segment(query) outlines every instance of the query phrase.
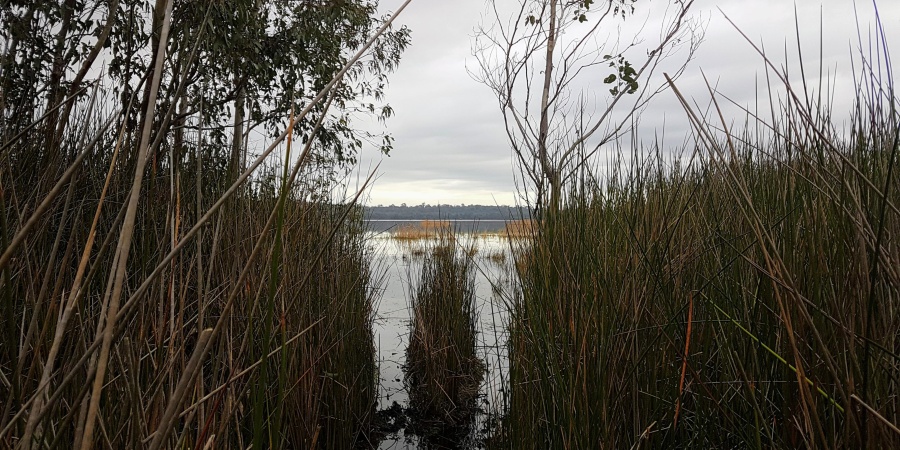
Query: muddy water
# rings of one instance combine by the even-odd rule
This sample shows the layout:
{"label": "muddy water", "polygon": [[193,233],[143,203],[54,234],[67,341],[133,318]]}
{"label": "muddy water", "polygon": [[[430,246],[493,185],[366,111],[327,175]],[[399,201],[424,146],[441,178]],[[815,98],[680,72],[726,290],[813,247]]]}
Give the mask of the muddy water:
{"label": "muddy water", "polygon": [[[489,433],[491,419],[500,408],[502,391],[508,365],[505,328],[508,302],[511,294],[514,266],[509,240],[495,235],[467,233],[459,235],[456,246],[473,244],[477,250],[475,256],[476,300],[479,353],[485,364],[486,372],[481,388],[480,408],[473,430],[460,442],[453,443],[452,448],[480,448],[479,442]],[[410,330],[410,284],[421,270],[422,258],[420,253],[429,243],[424,241],[404,242],[393,239],[389,233],[372,231],[369,241],[375,250],[378,265],[384,272],[383,295],[377,309],[374,330],[380,367],[380,386],[379,410],[387,410],[392,407],[395,412],[407,406],[408,396],[404,382],[403,368]],[[402,429],[381,441],[379,449],[411,449],[425,447],[416,436]]]}

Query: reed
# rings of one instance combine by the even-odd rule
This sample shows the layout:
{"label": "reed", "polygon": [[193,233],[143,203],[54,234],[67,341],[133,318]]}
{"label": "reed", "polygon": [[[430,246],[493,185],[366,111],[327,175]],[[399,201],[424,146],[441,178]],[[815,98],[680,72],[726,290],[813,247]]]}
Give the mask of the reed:
{"label": "reed", "polygon": [[[632,166],[615,170],[602,180],[569,186],[566,205],[555,214],[546,214],[528,250],[517,261],[520,286],[511,306],[509,396],[494,446],[500,448],[894,448],[900,446],[900,404],[894,388],[900,373],[900,240],[900,190],[897,165],[900,119],[890,74],[869,65],[860,81],[850,131],[845,135],[831,121],[827,106],[788,87],[776,123],[763,123],[750,116],[745,130],[731,130],[724,120],[708,121],[684,102],[697,136],[696,147],[683,157],[695,164],[665,164],[660,148],[631,148]],[[714,107],[722,100],[711,92]]]}
{"label": "reed", "polygon": [[484,365],[477,353],[473,253],[466,248],[456,248],[455,240],[444,234],[425,257],[415,283],[411,304],[412,316],[410,339],[405,367],[406,381],[409,388],[409,407],[412,420],[410,429],[430,445],[457,445],[470,433],[476,410],[476,401],[484,372]]}
{"label": "reed", "polygon": [[[109,369],[98,408],[101,446],[136,449],[152,439],[156,448],[172,447],[177,440],[194,449],[206,446],[246,447],[257,433],[274,447],[310,447],[314,442],[346,448],[366,439],[378,389],[371,324],[378,283],[372,278],[371,255],[364,245],[360,215],[342,219],[343,207],[306,201],[304,192],[293,193],[279,205],[277,196],[245,190],[217,219],[167,264],[162,260],[210,203],[204,195],[216,191],[210,180],[191,170],[196,161],[191,159],[175,168],[182,188],[172,191],[164,177],[149,178],[146,196],[174,201],[147,201],[136,216],[133,247],[125,292],[135,293],[159,266],[162,270],[115,330]],[[108,292],[104,288],[115,262],[114,244],[123,205],[128,185],[110,181],[105,199],[75,193],[100,192],[111,160],[99,154],[87,158],[61,198],[48,210],[49,224],[36,228],[6,268],[2,291],[9,301],[3,303],[2,364],[5,383],[0,388],[0,447],[15,447],[29,432],[32,445],[53,448],[68,447],[77,440],[86,418],[93,367],[80,365],[94,342]],[[49,165],[36,176],[3,170],[4,194],[24,199],[36,194],[33,179],[53,180],[57,165]],[[3,208],[9,229],[18,229],[33,208]],[[204,353],[200,331],[221,323],[219,340]],[[34,407],[41,380],[50,380],[40,412]],[[265,220],[276,207],[283,213],[275,231]],[[13,158],[38,150],[28,145],[13,147]],[[253,424],[252,413],[255,404],[264,412],[264,421]],[[56,367],[49,367],[48,354],[52,355]],[[53,372],[42,379],[45,366]],[[78,125],[90,129],[93,121]],[[156,437],[160,429],[169,436]]]}
{"label": "reed", "polygon": [[[168,92],[171,105],[157,99],[169,44],[157,46],[157,65],[147,74],[142,126],[134,126],[128,116],[135,105],[123,105],[97,82],[65,102],[73,107],[62,116],[50,114],[59,107],[36,98],[34,104],[4,105],[0,138],[0,386],[0,448],[296,448],[372,446],[369,436],[377,391],[372,322],[379,280],[372,278],[372,256],[364,243],[360,209],[355,205],[362,192],[344,201],[328,201],[336,187],[330,165],[309,165],[311,150],[333,103],[333,89],[387,27],[389,21],[369,39],[354,46],[358,49],[296,116],[286,117],[287,127],[255,160],[231,164],[206,137],[203,111],[186,114],[176,128],[169,126],[182,92]],[[159,40],[166,44],[173,1],[158,2]],[[297,159],[289,156],[293,125],[302,122],[307,139]],[[273,161],[272,154],[284,148],[284,162]],[[9,118],[9,111],[25,112]]]}
{"label": "reed", "polygon": [[451,221],[424,220],[416,224],[404,224],[397,227],[391,234],[392,238],[403,241],[411,241],[435,239],[454,236],[451,232]]}
{"label": "reed", "polygon": [[530,238],[535,235],[537,224],[533,219],[523,219],[519,220],[511,220],[506,222],[506,224],[501,232],[501,236],[513,239],[519,239]]}
{"label": "reed", "polygon": [[505,251],[501,250],[494,250],[487,254],[483,257],[488,260],[492,263],[501,266],[505,264],[507,260],[507,255]]}

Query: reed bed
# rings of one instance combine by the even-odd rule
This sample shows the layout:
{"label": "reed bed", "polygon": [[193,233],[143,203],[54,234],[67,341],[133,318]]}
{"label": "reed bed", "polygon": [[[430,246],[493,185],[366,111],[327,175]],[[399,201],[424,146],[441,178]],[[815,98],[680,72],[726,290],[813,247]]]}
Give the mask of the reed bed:
{"label": "reed bed", "polygon": [[425,258],[417,276],[411,302],[412,316],[410,339],[404,370],[409,391],[410,430],[421,437],[426,445],[448,446],[459,445],[471,431],[476,409],[476,401],[484,372],[484,365],[477,353],[474,272],[472,253],[465,248],[456,248],[455,241],[445,234],[437,242]]}
{"label": "reed bed", "polygon": [[697,136],[696,147],[680,159],[694,164],[665,164],[659,148],[631,149],[631,168],[614,170],[605,179],[568,187],[567,201],[559,211],[547,211],[532,243],[517,261],[520,285],[511,305],[509,394],[504,415],[492,446],[501,448],[900,448],[900,398],[897,394],[900,365],[900,182],[897,165],[900,117],[889,74],[869,65],[860,81],[851,128],[845,135],[831,123],[828,107],[788,88],[775,123],[763,123],[733,132],[714,111],[710,122],[685,103]]}
{"label": "reed bed", "polygon": [[[3,104],[0,133],[0,371],[0,448],[32,449],[77,448],[346,448],[375,446],[369,439],[377,392],[377,373],[371,324],[378,285],[371,268],[372,257],[365,244],[361,210],[355,204],[362,192],[345,201],[332,201],[334,168],[318,155],[314,166],[310,154],[332,102],[332,90],[386,29],[396,13],[371,36],[358,43],[315,94],[302,100],[306,108],[285,119],[286,128],[257,158],[247,160],[246,147],[230,157],[209,139],[203,111],[174,114],[182,91],[165,68],[173,1],[162,1],[154,12],[156,62],[141,81],[146,94],[142,107],[124,104],[97,83],[55,100],[36,97],[33,104]],[[293,125],[304,127],[305,147],[291,155]],[[269,158],[277,149],[286,151],[283,165]],[[165,88],[173,89],[165,103],[157,94]]]}
{"label": "reed bed", "polygon": [[537,223],[532,219],[522,219],[520,220],[513,220],[507,221],[505,226],[500,235],[503,237],[507,237],[513,239],[524,239],[533,237],[536,233]]}
{"label": "reed bed", "polygon": [[[377,378],[371,322],[378,284],[371,272],[372,256],[364,245],[360,215],[342,218],[346,208],[304,200],[301,192],[279,205],[277,197],[248,190],[228,204],[226,210],[169,264],[161,261],[208,204],[201,192],[208,188],[190,169],[195,161],[189,160],[179,171],[182,190],[171,191],[162,178],[150,178],[146,196],[176,201],[146,202],[137,217],[125,291],[132,294],[146,283],[141,300],[124,318],[111,349],[108,378],[103,387],[97,448],[141,448],[168,422],[173,430],[162,446],[245,448],[259,438],[268,446],[294,448],[324,445],[346,448],[366,441],[377,393]],[[104,288],[115,259],[113,244],[128,186],[112,183],[106,205],[94,221],[101,204],[87,193],[98,191],[110,161],[100,156],[88,158],[67,189],[69,194],[51,207],[46,226],[37,227],[4,271],[1,358],[4,382],[0,389],[0,448],[16,447],[29,432],[33,447],[66,448],[79,441],[89,409],[89,389],[96,367],[78,364],[97,337],[97,327],[110,292]],[[32,179],[53,180],[56,165],[50,165],[37,177],[3,171],[5,195],[24,199],[33,194]],[[43,397],[42,414],[29,426],[48,354],[54,349],[56,367]],[[204,332],[222,322],[220,336],[206,355],[193,362]],[[4,208],[7,230],[21,227],[32,207]],[[78,259],[95,229],[98,239],[89,259]],[[275,227],[266,227],[266,218],[276,209],[282,211]],[[154,282],[144,283],[158,266],[163,271]],[[82,289],[71,291],[83,267]],[[34,148],[22,146],[13,151],[39,154]],[[173,400],[182,402],[171,417]],[[71,318],[67,326],[60,321],[67,313]]]}
{"label": "reed bed", "polygon": [[407,241],[424,240],[441,238],[445,236],[452,236],[451,229],[451,221],[424,220],[417,224],[406,224],[398,226],[392,233],[391,237],[396,240]]}

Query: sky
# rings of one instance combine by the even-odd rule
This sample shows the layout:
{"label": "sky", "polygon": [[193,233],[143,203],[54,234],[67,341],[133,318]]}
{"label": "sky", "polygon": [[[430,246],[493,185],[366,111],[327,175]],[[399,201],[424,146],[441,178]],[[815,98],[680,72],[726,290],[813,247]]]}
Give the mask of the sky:
{"label": "sky", "polygon": [[[465,204],[512,205],[520,201],[514,176],[517,172],[498,104],[490,89],[472,77],[478,66],[472,50],[476,26],[494,23],[483,0],[413,0],[397,20],[411,29],[411,45],[405,50],[398,70],[389,76],[390,83],[384,100],[396,113],[385,124],[363,123],[365,129],[390,133],[396,139],[389,157],[382,156],[373,148],[366,148],[360,156],[359,178],[377,168],[377,178],[366,199],[367,205],[411,204]],[[755,107],[757,87],[765,78],[762,60],[726,18],[726,14],[754,42],[763,44],[774,61],[783,64],[787,47],[790,69],[795,72],[797,56],[794,8],[796,4],[801,46],[808,81],[815,82],[818,78],[821,17],[822,59],[826,74],[835,84],[834,111],[848,111],[852,104],[853,75],[850,54],[858,44],[853,0],[752,0],[696,0],[692,15],[705,29],[703,42],[676,85],[687,96],[704,105],[709,99],[703,76],[720,92],[740,104]],[[673,93],[664,91],[639,115],[639,137],[649,141],[665,132],[665,146],[678,146],[683,141],[688,125]],[[638,56],[659,33],[659,17],[668,2],[655,0],[637,0],[635,16],[628,18],[621,33],[631,33],[642,24],[644,43],[631,51]],[[881,0],[877,6],[891,44],[900,45],[900,1]],[[864,41],[872,26],[875,12],[871,2],[860,0],[855,3]],[[609,87],[583,76],[572,87],[602,100]],[[403,0],[380,0],[379,9],[386,14],[395,10]],[[739,118],[739,110],[733,107],[725,112]],[[498,0],[507,7],[516,0]],[[848,116],[835,113],[838,122]]]}

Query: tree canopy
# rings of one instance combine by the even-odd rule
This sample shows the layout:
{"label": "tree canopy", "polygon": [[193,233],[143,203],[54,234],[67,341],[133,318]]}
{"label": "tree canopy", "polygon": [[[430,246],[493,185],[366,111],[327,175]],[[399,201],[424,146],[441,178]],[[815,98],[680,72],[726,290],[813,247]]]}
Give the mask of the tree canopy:
{"label": "tree canopy", "polygon": [[[131,0],[11,0],[0,5],[0,41],[5,49],[0,62],[0,107],[5,134],[23,129],[91,81],[104,77],[103,86],[118,98],[122,108],[130,108],[129,125],[137,128],[149,97],[148,77],[159,45],[168,45],[158,101],[159,118],[153,125],[170,138],[162,140],[158,152],[176,143],[179,126],[205,130],[209,151],[220,152],[229,144],[238,154],[248,151],[242,144],[250,130],[260,128],[272,137],[284,130],[290,111],[302,109],[330,80],[383,20],[377,16],[377,1],[359,0],[320,2],[305,0],[221,0],[206,2],[175,2],[172,13],[171,30],[165,43],[158,42],[163,1]],[[381,104],[388,74],[396,67],[411,35],[407,28],[401,27],[382,34],[366,58],[354,65],[337,89],[333,89],[330,113],[319,106],[295,127],[295,134],[305,139],[321,114],[328,114],[316,139],[315,154],[321,163],[351,164],[364,141],[373,141],[387,152],[391,145],[390,135],[370,135],[354,128],[354,121],[361,113],[384,119],[392,115],[391,107]],[[74,102],[43,123],[64,121]],[[65,124],[53,123],[56,134],[63,135]]]}

